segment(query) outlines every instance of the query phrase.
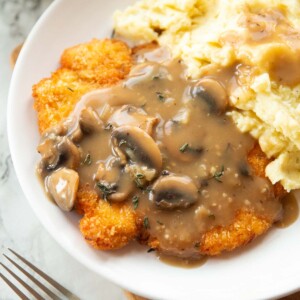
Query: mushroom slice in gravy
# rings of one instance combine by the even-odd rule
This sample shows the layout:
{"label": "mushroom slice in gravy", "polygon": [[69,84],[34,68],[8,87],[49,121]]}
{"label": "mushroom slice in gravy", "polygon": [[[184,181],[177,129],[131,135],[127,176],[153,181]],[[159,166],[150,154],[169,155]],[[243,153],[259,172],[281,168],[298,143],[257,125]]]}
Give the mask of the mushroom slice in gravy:
{"label": "mushroom slice in gravy", "polygon": [[38,170],[39,173],[50,171],[56,169],[60,166],[64,166],[71,169],[76,169],[80,162],[80,151],[76,146],[68,137],[64,136],[58,136],[52,133],[45,137],[39,145],[37,149],[40,154],[41,154],[42,158],[39,165]]}
{"label": "mushroom slice in gravy", "polygon": [[192,205],[197,201],[198,197],[198,192],[197,188],[193,182],[189,177],[185,176],[177,176],[172,175],[168,176],[159,178],[153,186],[152,190],[149,196],[151,201],[161,208],[166,209],[171,209],[186,208]]}
{"label": "mushroom slice in gravy", "polygon": [[192,96],[196,99],[202,100],[207,106],[208,112],[214,114],[219,115],[225,112],[228,106],[228,96],[226,91],[222,85],[217,81],[213,79],[209,78],[204,78],[206,79],[199,80],[197,84],[192,88],[191,92]]}
{"label": "mushroom slice in gravy", "polygon": [[101,131],[104,127],[103,123],[96,112],[90,107],[86,108],[84,108],[81,112],[80,118],[79,120],[80,128],[81,128],[83,132],[88,133],[97,132]]}
{"label": "mushroom slice in gravy", "polygon": [[129,163],[147,167],[147,169],[153,169],[155,172],[155,176],[159,173],[162,167],[162,157],[159,148],[153,139],[146,132],[139,128],[134,126],[125,125],[119,127],[112,132],[112,142],[113,148],[117,154],[121,153],[129,159]]}
{"label": "mushroom slice in gravy", "polygon": [[147,132],[151,137],[152,135],[155,127],[159,121],[159,119],[155,117],[149,116],[146,113],[142,108],[138,108],[134,106],[130,105],[124,105],[114,113],[108,121],[108,123],[114,125],[114,127],[118,127],[124,125],[129,125],[136,126]]}
{"label": "mushroom slice in gravy", "polygon": [[46,188],[49,193],[53,199],[60,208],[65,211],[70,211],[74,206],[79,184],[79,176],[77,172],[73,170],[64,167],[59,169],[55,171],[50,175],[46,177]]}
{"label": "mushroom slice in gravy", "polygon": [[100,162],[95,178],[97,187],[100,192],[102,198],[115,202],[120,202],[128,199],[128,198],[133,191],[134,187],[133,183],[129,175],[124,172],[120,163],[119,159],[113,157],[105,164]]}

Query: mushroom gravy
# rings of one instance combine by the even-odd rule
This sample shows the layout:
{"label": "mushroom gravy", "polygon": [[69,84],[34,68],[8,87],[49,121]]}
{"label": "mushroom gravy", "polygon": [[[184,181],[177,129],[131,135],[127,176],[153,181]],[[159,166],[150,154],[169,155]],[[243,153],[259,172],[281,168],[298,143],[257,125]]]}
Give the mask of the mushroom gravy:
{"label": "mushroom gravy", "polygon": [[272,186],[268,179],[256,176],[248,164],[247,157],[255,142],[249,135],[241,133],[226,114],[228,107],[227,87],[233,80],[234,72],[224,72],[217,76],[208,76],[197,81],[188,80],[185,75],[185,68],[180,61],[170,59],[166,50],[160,48],[149,52],[141,53],[128,78],[115,86],[98,90],[85,95],[77,105],[71,117],[44,133],[38,148],[42,158],[37,170],[44,180],[46,190],[59,206],[65,210],[71,210],[75,202],[78,185],[88,185],[96,190],[100,197],[110,202],[125,202],[131,205],[142,219],[144,227],[149,234],[157,239],[164,253],[185,257],[197,256],[201,235],[217,226],[225,226],[233,222],[236,212],[243,209],[253,211],[269,220],[279,220],[282,208],[281,203],[274,195]]}

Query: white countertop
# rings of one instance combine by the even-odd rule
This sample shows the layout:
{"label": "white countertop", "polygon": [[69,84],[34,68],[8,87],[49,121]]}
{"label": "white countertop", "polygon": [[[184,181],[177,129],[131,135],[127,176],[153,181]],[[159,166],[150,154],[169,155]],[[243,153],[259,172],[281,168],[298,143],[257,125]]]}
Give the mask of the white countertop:
{"label": "white countertop", "polygon": [[[16,178],[10,157],[6,131],[6,117],[7,97],[11,74],[11,68],[9,62],[10,53],[19,43],[23,42],[36,20],[51,2],[51,0],[0,0],[0,103],[1,107],[0,114],[0,253],[8,253],[7,248],[10,247],[18,252],[80,297],[81,299],[124,300],[125,298],[121,289],[90,271],[69,256],[50,236],[35,217],[24,196]],[[0,300],[18,299],[7,285],[0,278]],[[10,265],[1,254],[0,262]],[[11,278],[0,266],[0,272]]]}

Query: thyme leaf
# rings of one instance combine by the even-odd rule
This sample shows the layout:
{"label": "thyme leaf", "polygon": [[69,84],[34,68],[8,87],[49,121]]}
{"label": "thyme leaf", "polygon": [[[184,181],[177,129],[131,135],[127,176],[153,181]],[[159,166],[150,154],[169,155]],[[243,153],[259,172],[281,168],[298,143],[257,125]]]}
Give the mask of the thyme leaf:
{"label": "thyme leaf", "polygon": [[184,144],[180,147],[179,151],[183,153],[186,152],[189,146],[189,145],[190,144],[186,143]]}
{"label": "thyme leaf", "polygon": [[157,97],[159,101],[164,102],[165,102],[165,97],[163,93],[161,92],[156,92]]}
{"label": "thyme leaf", "polygon": [[201,148],[196,148],[192,147],[187,143],[183,144],[180,148],[179,151],[183,153],[188,152],[196,154],[198,154],[202,153],[203,149],[204,148],[199,147]]}
{"label": "thyme leaf", "polygon": [[138,196],[134,196],[132,199],[132,203],[133,203],[134,210],[136,210],[139,204],[139,197]]}
{"label": "thyme leaf", "polygon": [[145,229],[149,229],[150,227],[149,221],[148,217],[144,217],[143,221],[143,225]]}
{"label": "thyme leaf", "polygon": [[102,194],[103,199],[106,200],[107,200],[108,196],[116,192],[116,187],[117,186],[113,185],[107,183],[97,182],[96,185],[100,190]]}
{"label": "thyme leaf", "polygon": [[92,161],[91,154],[89,153],[88,152],[83,162],[83,164],[88,165],[88,166],[91,165]]}
{"label": "thyme leaf", "polygon": [[214,175],[213,176],[214,179],[219,182],[222,182],[221,178],[224,174],[224,164],[223,166],[222,164],[221,169],[220,171],[216,171]]}
{"label": "thyme leaf", "polygon": [[68,87],[66,88],[72,92],[74,92],[74,90],[72,88]]}

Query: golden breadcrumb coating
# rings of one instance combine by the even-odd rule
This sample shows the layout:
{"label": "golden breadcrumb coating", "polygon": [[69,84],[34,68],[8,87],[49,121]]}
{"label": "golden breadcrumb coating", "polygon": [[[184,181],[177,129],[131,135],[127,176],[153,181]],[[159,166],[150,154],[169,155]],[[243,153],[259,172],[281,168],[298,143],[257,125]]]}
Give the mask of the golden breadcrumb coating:
{"label": "golden breadcrumb coating", "polygon": [[65,50],[61,57],[61,63],[62,67],[71,69],[77,72],[78,76],[83,80],[93,83],[96,83],[102,85],[110,85],[115,83],[124,78],[129,72],[132,64],[131,51],[124,43],[116,40],[98,40],[94,39],[90,43],[84,44],[80,44]]}
{"label": "golden breadcrumb coating", "polygon": [[99,198],[95,192],[87,187],[81,187],[78,193],[76,207],[77,211],[84,214],[83,218],[80,221],[80,229],[86,241],[96,249],[107,250],[122,248],[137,236],[138,231],[137,218],[135,213],[129,205],[113,203],[111,204]]}
{"label": "golden breadcrumb coating", "polygon": [[34,107],[38,114],[38,123],[40,132],[42,133],[47,129],[59,123],[63,119],[69,116],[79,99],[86,93],[98,87],[97,85],[80,80],[76,72],[68,69],[59,69],[58,71],[54,72],[50,78],[43,79],[37,84],[33,86]]}
{"label": "golden breadcrumb coating", "polygon": [[[249,152],[247,159],[252,168],[254,173],[258,176],[262,177],[266,177],[265,172],[266,167],[271,161],[266,156],[264,152],[263,152],[258,144],[256,144],[254,148]],[[275,197],[282,197],[286,192],[281,184],[279,182],[274,185],[273,185]]]}
{"label": "golden breadcrumb coating", "polygon": [[231,251],[237,248],[247,244],[253,240],[256,237],[262,234],[268,230],[272,226],[273,221],[258,216],[251,212],[243,211],[239,211],[235,216],[233,223],[227,226],[223,227],[219,226],[214,228],[203,235],[202,240],[200,246],[200,250],[201,254],[206,255],[212,256],[217,255],[224,251]]}
{"label": "golden breadcrumb coating", "polygon": [[94,40],[90,42],[78,45],[65,50],[62,56],[61,61],[62,68],[53,73],[50,78],[43,79],[38,83],[33,86],[34,107],[37,112],[39,129],[41,133],[50,127],[55,125],[70,114],[73,110],[75,105],[85,93],[98,88],[116,83],[127,75],[132,64],[131,51],[124,42],[113,40]]}

